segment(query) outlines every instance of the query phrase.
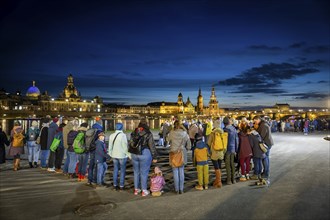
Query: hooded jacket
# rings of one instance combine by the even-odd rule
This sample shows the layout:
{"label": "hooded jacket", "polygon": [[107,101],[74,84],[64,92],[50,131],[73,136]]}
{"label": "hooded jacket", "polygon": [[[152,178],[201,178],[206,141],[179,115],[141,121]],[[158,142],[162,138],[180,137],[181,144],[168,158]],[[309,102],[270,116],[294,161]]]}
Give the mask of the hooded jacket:
{"label": "hooded jacket", "polygon": [[258,132],[254,130],[254,132],[253,130],[249,136],[250,145],[251,145],[253,153],[253,157],[256,158],[265,158],[265,152],[264,154],[262,150],[261,150],[259,146],[259,142],[263,141],[262,140]]}
{"label": "hooded jacket", "polygon": [[59,126],[58,127],[57,123],[53,122],[49,125],[48,131],[47,144],[47,150],[50,149],[50,145],[51,145],[55,135],[56,131],[57,130]]}
{"label": "hooded jacket", "polygon": [[183,150],[184,146],[187,150],[190,150],[191,148],[191,143],[188,135],[186,131],[181,129],[174,129],[176,130],[172,130],[169,134],[168,139],[170,143],[170,151],[172,152],[176,152],[182,150]]}
{"label": "hooded jacket", "polygon": [[265,120],[261,120],[259,125],[257,131],[260,135],[262,139],[268,147],[270,149],[274,144],[272,137],[271,132],[270,126],[268,124]]}
{"label": "hooded jacket", "polygon": [[224,131],[228,133],[228,138],[227,153],[236,153],[238,150],[238,145],[239,141],[237,132],[235,128],[231,125],[227,125],[224,129]]}
{"label": "hooded jacket", "polygon": [[[222,160],[224,159],[224,155],[226,151],[226,150],[221,151],[217,150],[214,150],[212,146],[213,141],[214,137],[214,135],[210,135],[208,139],[208,146],[210,146],[211,152],[211,160]],[[216,128],[212,131],[214,132],[221,133],[221,134],[225,132],[220,128]]]}
{"label": "hooded jacket", "polygon": [[252,149],[249,138],[249,135],[243,132],[241,132],[238,134],[239,138],[239,158],[245,158],[249,156],[252,156]]}

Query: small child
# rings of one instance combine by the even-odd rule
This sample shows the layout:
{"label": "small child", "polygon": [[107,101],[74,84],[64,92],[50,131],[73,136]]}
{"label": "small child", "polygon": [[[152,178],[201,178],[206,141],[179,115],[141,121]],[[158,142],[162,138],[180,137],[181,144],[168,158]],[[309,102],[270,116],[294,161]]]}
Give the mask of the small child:
{"label": "small child", "polygon": [[110,160],[110,156],[108,155],[107,150],[105,143],[105,134],[102,132],[98,134],[98,140],[94,143],[96,143],[95,158],[95,162],[97,165],[97,187],[103,187],[106,185],[104,181],[105,174],[107,170],[108,166],[107,165],[106,160]]}
{"label": "small child", "polygon": [[195,139],[196,141],[194,153],[194,166],[195,164],[197,168],[198,178],[198,185],[194,188],[198,190],[203,190],[203,186],[204,184],[204,189],[208,189],[209,179],[209,174],[208,157],[210,153],[209,150],[208,146],[203,140],[203,136],[196,134],[196,138]]}
{"label": "small child", "polygon": [[162,172],[159,167],[155,167],[154,172],[154,173],[151,178],[151,184],[150,191],[152,192],[152,196],[161,196],[163,187],[165,184],[165,180],[162,174]]}

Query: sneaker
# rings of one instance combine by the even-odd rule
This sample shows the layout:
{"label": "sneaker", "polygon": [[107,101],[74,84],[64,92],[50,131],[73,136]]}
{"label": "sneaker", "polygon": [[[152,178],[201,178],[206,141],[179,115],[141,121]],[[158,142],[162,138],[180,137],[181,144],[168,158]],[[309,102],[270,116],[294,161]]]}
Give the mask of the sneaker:
{"label": "sneaker", "polygon": [[196,188],[195,189],[199,190],[203,190],[203,186],[199,185],[198,185],[194,187]]}
{"label": "sneaker", "polygon": [[207,190],[208,188],[207,184],[206,186],[205,184],[204,189]]}
{"label": "sneaker", "polygon": [[258,180],[258,176],[256,175],[252,175],[252,177],[251,175],[249,179],[252,180]]}
{"label": "sneaker", "polygon": [[246,179],[249,180],[250,180],[250,178],[249,174],[246,174]]}
{"label": "sneaker", "polygon": [[142,193],[143,198],[144,197],[149,195],[151,193],[147,190],[143,190]]}
{"label": "sneaker", "polygon": [[58,173],[63,173],[63,170],[59,169],[55,169],[55,172]]}
{"label": "sneaker", "polygon": [[113,186],[113,190],[116,191],[120,190],[119,189],[119,187],[117,186]]}
{"label": "sneaker", "polygon": [[140,189],[135,189],[134,191],[134,195],[138,195],[141,191]]}
{"label": "sneaker", "polygon": [[124,186],[120,186],[119,189],[120,192],[124,191]]}
{"label": "sneaker", "polygon": [[241,176],[239,180],[242,181],[247,181],[247,179],[244,175],[242,176]]}
{"label": "sneaker", "polygon": [[50,172],[55,172],[55,168],[48,168],[47,171]]}

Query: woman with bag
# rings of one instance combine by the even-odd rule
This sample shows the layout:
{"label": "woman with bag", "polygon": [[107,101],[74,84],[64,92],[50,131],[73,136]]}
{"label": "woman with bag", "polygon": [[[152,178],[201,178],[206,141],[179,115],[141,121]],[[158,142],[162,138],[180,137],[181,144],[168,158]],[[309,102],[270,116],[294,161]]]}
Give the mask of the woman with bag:
{"label": "woman with bag", "polygon": [[156,163],[157,161],[157,153],[152,133],[151,133],[146,121],[145,120],[141,120],[138,126],[131,134],[131,138],[129,146],[129,151],[131,154],[132,161],[134,174],[134,195],[138,195],[142,190],[142,196],[146,196],[151,193],[147,190],[147,184],[149,171],[151,166],[151,162]]}
{"label": "woman with bag", "polygon": [[23,133],[24,131],[19,122],[18,121],[14,123],[14,126],[12,130],[11,129],[10,139],[11,145],[10,143],[9,155],[13,157],[13,170],[16,171],[20,168],[20,155],[24,154],[25,136]]}
{"label": "woman with bag", "polygon": [[170,153],[169,157],[170,157],[169,161],[172,168],[175,188],[175,192],[178,194],[182,194],[183,193],[184,183],[184,172],[185,158],[187,158],[185,154],[186,153],[185,149],[190,151],[191,147],[191,143],[187,132],[183,125],[178,122],[180,121],[175,121],[174,124],[174,130],[172,130],[169,134],[168,138],[170,145]]}

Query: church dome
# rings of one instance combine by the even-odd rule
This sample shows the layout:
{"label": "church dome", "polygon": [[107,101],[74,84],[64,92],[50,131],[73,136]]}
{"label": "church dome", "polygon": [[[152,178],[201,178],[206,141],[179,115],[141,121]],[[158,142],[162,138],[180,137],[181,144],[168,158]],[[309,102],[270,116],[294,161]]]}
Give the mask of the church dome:
{"label": "church dome", "polygon": [[35,85],[35,81],[33,81],[33,85],[27,90],[26,96],[31,97],[38,97],[40,95],[40,91]]}

